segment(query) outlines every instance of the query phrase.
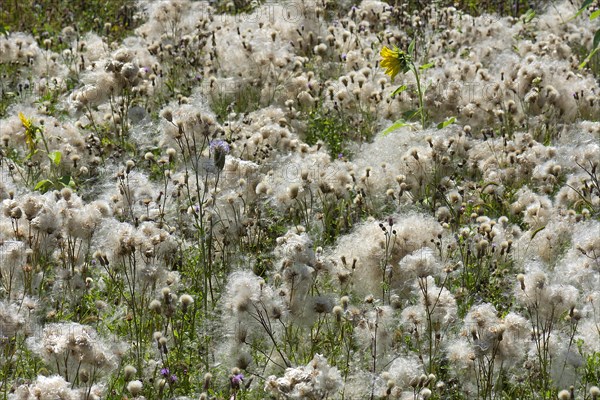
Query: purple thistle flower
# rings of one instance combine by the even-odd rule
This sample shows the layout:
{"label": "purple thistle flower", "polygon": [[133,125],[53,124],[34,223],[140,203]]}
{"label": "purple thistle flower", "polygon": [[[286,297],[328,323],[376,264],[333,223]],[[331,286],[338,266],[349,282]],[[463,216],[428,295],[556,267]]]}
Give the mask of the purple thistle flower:
{"label": "purple thistle flower", "polygon": [[170,374],[170,370],[167,368],[162,368],[160,372],[162,376],[166,376],[165,377],[169,375]]}
{"label": "purple thistle flower", "polygon": [[222,153],[227,154],[231,151],[230,150],[229,144],[225,141],[220,139],[216,139],[211,141],[209,145],[209,149],[211,153],[219,152]]}
{"label": "purple thistle flower", "polygon": [[174,374],[173,373],[170,377],[170,379],[171,383],[175,383],[178,379],[176,375]]}
{"label": "purple thistle flower", "polygon": [[209,146],[209,150],[213,157],[215,165],[220,172],[224,168],[225,162],[225,156],[230,153],[230,148],[227,142],[219,139],[215,139],[210,142]]}
{"label": "purple thistle flower", "polygon": [[240,373],[241,374],[237,374],[232,377],[231,378],[231,387],[234,389],[239,389],[240,385],[244,378],[244,375]]}

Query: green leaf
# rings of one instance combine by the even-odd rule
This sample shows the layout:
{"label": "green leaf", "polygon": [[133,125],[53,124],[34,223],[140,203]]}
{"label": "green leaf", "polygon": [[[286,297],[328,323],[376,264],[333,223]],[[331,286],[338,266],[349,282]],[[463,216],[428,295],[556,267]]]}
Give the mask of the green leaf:
{"label": "green leaf", "polygon": [[598,30],[597,30],[594,36],[593,43],[593,48],[597,48],[600,47],[600,29]]}
{"label": "green leaf", "polygon": [[60,164],[62,155],[60,151],[54,151],[48,154],[49,159],[53,162],[55,166],[59,166]]}
{"label": "green leaf", "polygon": [[590,21],[592,21],[599,17],[600,15],[600,9],[595,11],[590,15]]}
{"label": "green leaf", "polygon": [[446,127],[451,124],[455,123],[456,119],[454,116],[453,116],[442,122],[437,125],[438,130],[439,129],[442,129]]}
{"label": "green leaf", "polygon": [[537,234],[541,231],[545,229],[545,226],[543,226],[539,228],[534,231],[531,236],[531,239],[534,239]]}
{"label": "green leaf", "polygon": [[585,59],[578,67],[579,70],[583,69],[595,54],[600,49],[599,47],[595,47]]}
{"label": "green leaf", "polygon": [[595,1],[593,0],[585,0],[581,7],[579,11],[583,11],[591,5]]}
{"label": "green leaf", "polygon": [[403,113],[402,115],[405,120],[410,120],[420,115],[421,111],[420,109],[415,109],[417,110],[410,110]]}
{"label": "green leaf", "polygon": [[413,39],[408,48],[408,53],[411,57],[413,55],[415,47],[415,40]]}
{"label": "green leaf", "polygon": [[583,4],[581,8],[578,11],[573,18],[579,17],[578,16],[582,13],[592,4],[594,0],[586,0]]}
{"label": "green leaf", "polygon": [[38,190],[42,192],[43,193],[47,192],[53,185],[52,181],[48,180],[49,179],[45,179],[43,180],[38,182],[34,188],[34,190]]}
{"label": "green leaf", "polygon": [[407,89],[407,86],[405,85],[403,85],[399,87],[391,94],[391,97],[397,96],[396,95],[401,93]]}
{"label": "green leaf", "polygon": [[36,154],[37,154],[38,150],[36,148],[35,150],[31,152],[26,156],[25,160],[29,160],[30,159]]}
{"label": "green leaf", "polygon": [[420,66],[419,69],[422,70],[426,70],[433,67],[435,63],[431,62]]}
{"label": "green leaf", "polygon": [[594,1],[595,0],[586,0],[582,5],[581,9],[579,10],[583,10],[591,5]]}
{"label": "green leaf", "polygon": [[535,17],[536,14],[534,10],[533,9],[529,9],[524,16],[524,23],[528,23],[532,21]]}
{"label": "green leaf", "polygon": [[402,127],[409,125],[404,119],[399,119],[393,124],[389,127],[385,129],[382,133],[383,136],[385,136],[392,132],[393,131]]}
{"label": "green leaf", "polygon": [[4,35],[4,36],[8,37],[9,33],[10,33],[6,25],[0,24],[0,34]]}
{"label": "green leaf", "polygon": [[60,183],[65,187],[74,185],[74,183],[72,180],[70,175],[65,175],[58,179],[59,183]]}

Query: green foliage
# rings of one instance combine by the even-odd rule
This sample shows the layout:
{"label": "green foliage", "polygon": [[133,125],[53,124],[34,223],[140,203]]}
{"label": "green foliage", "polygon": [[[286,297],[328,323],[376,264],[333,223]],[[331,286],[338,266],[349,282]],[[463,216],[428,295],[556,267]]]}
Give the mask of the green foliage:
{"label": "green foliage", "polygon": [[357,110],[355,115],[347,115],[337,110],[332,110],[324,108],[318,104],[306,114],[307,127],[304,140],[308,145],[314,145],[321,141],[326,146],[329,153],[332,158],[338,158],[342,157],[349,158],[352,156],[352,150],[350,144],[358,142],[369,141],[374,134],[375,116],[368,112]]}
{"label": "green foliage", "polygon": [[[117,2],[98,0],[93,0],[82,2],[75,2],[67,0],[24,0],[22,1],[4,1],[0,10],[0,18],[2,29],[1,33],[8,32],[29,32],[35,36],[39,35],[43,39],[58,36],[65,26],[71,25],[79,32],[95,31],[100,34],[107,33],[114,40],[120,40],[129,35],[138,23],[134,18],[135,4],[134,0],[126,0]],[[54,46],[59,46],[58,41],[54,41]],[[111,24],[107,31],[106,23]]]}
{"label": "green foliage", "polygon": [[34,190],[44,193],[48,191],[53,189],[60,190],[65,187],[74,187],[75,185],[73,179],[68,175],[64,175],[56,180],[46,179],[41,180],[35,185]]}
{"label": "green foliage", "polygon": [[454,123],[455,123],[456,119],[455,117],[451,117],[442,122],[437,125],[437,129],[443,129],[448,126]]}
{"label": "green foliage", "polygon": [[218,122],[223,122],[227,120],[230,113],[242,114],[254,111],[261,107],[261,85],[250,83],[243,83],[233,91],[223,90],[216,88],[209,92],[209,99],[211,107],[217,116]]}
{"label": "green foliage", "polygon": [[308,113],[308,126],[306,136],[306,144],[313,145],[320,141],[324,142],[332,158],[334,158],[344,154],[345,146],[350,141],[350,131],[351,127],[344,123],[344,120],[334,113],[326,110],[318,109]]}
{"label": "green foliage", "polygon": [[[592,48],[587,55],[579,65],[578,69],[584,69],[589,63],[591,69],[599,80],[600,78],[600,62],[598,59],[599,57],[595,55],[600,51],[600,29],[597,29],[594,35],[592,46]],[[577,12],[571,19],[574,19],[578,17],[583,13],[593,6],[594,2],[593,0],[586,0]],[[596,10],[590,13],[589,20],[591,21],[596,20],[600,15],[600,10]]]}
{"label": "green foliage", "polygon": [[413,126],[402,118],[400,119],[399,119],[390,126],[384,130],[382,131],[382,135],[385,136],[394,131],[403,127],[408,126],[412,128]]}
{"label": "green foliage", "polygon": [[[501,16],[509,16],[517,17],[528,11],[532,6],[535,10],[547,5],[546,0],[513,0],[507,1],[485,0],[434,0],[435,4],[439,7],[446,7],[451,6],[471,15],[494,14]],[[418,0],[409,0],[407,1],[395,0],[389,4],[400,5],[404,5],[409,10],[422,10],[425,6],[429,4]]]}
{"label": "green foliage", "polygon": [[582,365],[578,367],[578,371],[581,375],[578,390],[584,395],[583,399],[588,399],[589,391],[589,386],[598,386],[600,379],[600,352],[596,351],[587,352],[584,348],[585,342],[583,339],[578,339],[573,342],[577,349],[577,353],[582,357],[583,361]]}
{"label": "green foliage", "polygon": [[0,63],[0,118],[5,118],[7,114],[7,111],[11,104],[19,101],[22,97],[27,96],[30,90],[23,85],[24,80],[30,81],[30,76],[24,76],[23,66],[16,63]]}

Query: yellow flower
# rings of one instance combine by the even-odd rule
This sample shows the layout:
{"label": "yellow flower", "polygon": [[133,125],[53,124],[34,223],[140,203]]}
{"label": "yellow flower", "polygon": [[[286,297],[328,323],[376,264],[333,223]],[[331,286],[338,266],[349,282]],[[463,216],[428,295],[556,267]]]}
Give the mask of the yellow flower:
{"label": "yellow flower", "polygon": [[22,112],[19,112],[18,116],[23,125],[25,129],[25,138],[30,154],[34,153],[36,149],[35,136],[35,129],[31,120],[26,118]]}
{"label": "yellow flower", "polygon": [[387,47],[383,47],[380,52],[380,55],[383,59],[380,64],[382,68],[386,68],[385,74],[389,75],[393,79],[399,73],[400,69],[400,63],[398,59],[399,51],[397,50],[392,50]]}
{"label": "yellow flower", "polygon": [[23,113],[21,112],[19,112],[18,116],[22,123],[22,125],[27,129],[25,130],[30,130],[32,125],[32,124],[31,120],[27,119]]}
{"label": "yellow flower", "polygon": [[385,46],[380,50],[380,55],[383,59],[380,64],[380,66],[386,69],[385,74],[389,75],[393,79],[401,71],[404,73],[408,71],[410,67],[409,64],[411,60],[410,56],[401,50],[396,47],[392,50]]}

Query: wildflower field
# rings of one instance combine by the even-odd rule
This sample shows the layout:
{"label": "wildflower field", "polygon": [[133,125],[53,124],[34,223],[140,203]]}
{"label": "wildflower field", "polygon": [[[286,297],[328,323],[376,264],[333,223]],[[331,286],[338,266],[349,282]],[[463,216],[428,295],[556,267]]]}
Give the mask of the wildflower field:
{"label": "wildflower field", "polygon": [[273,399],[344,400],[600,399],[600,5],[598,1],[448,0],[427,1],[323,0],[255,1],[127,0],[121,1],[3,0],[0,11],[0,400],[198,399],[251,400]]}

